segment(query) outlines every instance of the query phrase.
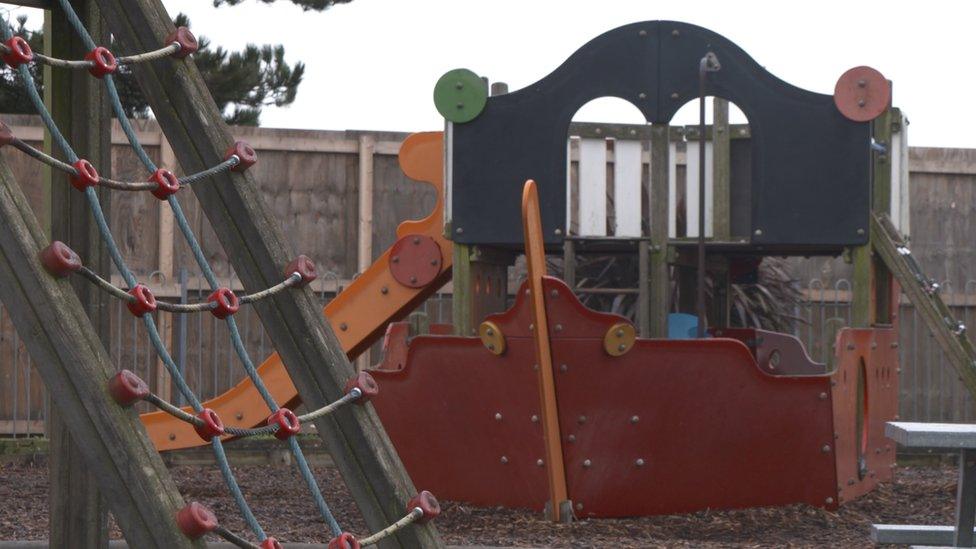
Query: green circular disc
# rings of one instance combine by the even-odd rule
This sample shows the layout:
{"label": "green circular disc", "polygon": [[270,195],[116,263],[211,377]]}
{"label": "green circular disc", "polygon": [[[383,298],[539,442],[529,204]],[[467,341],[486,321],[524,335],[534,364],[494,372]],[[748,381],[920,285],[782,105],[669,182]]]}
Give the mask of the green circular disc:
{"label": "green circular disc", "polygon": [[434,89],[434,102],[438,111],[446,119],[455,123],[463,123],[471,121],[480,114],[485,107],[488,95],[488,90],[483,80],[475,73],[467,69],[454,69],[444,74],[437,82]]}

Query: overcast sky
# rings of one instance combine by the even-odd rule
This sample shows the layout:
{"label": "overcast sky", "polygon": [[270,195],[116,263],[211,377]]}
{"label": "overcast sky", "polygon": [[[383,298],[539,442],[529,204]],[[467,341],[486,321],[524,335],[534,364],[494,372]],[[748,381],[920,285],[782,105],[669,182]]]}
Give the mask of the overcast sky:
{"label": "overcast sky", "polygon": [[[658,18],[685,21],[707,27],[736,42],[776,76],[807,90],[831,94],[838,75],[854,65],[873,65],[894,82],[894,104],[902,108],[911,121],[910,142],[916,146],[976,147],[975,115],[971,110],[976,92],[972,37],[976,3],[969,1],[826,1],[806,2],[563,0],[358,0],[321,12],[304,12],[285,0],[267,6],[257,0],[246,0],[238,7],[213,8],[210,0],[162,0],[173,15],[181,11],[190,15],[193,31],[233,50],[250,43],[284,43],[289,61],[305,61],[308,70],[295,103],[288,108],[268,108],[261,119],[264,126],[315,129],[379,129],[409,131],[439,129],[443,126],[431,100],[434,83],[445,71],[463,66],[494,80],[508,81],[512,90],[529,85],[550,72],[586,41],[605,31],[627,23]],[[587,108],[584,119],[612,122],[641,122],[634,109],[612,105]],[[693,116],[685,116],[681,123],[694,123]]]}

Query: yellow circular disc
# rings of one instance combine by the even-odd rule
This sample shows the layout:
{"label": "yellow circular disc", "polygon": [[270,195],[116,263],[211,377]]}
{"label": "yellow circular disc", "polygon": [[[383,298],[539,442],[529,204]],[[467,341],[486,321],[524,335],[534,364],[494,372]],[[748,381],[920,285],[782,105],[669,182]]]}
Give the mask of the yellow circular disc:
{"label": "yellow circular disc", "polygon": [[496,355],[502,355],[506,348],[506,343],[504,335],[498,326],[493,321],[484,321],[479,326],[478,334],[486,348],[492,353]]}
{"label": "yellow circular disc", "polygon": [[628,323],[618,323],[611,326],[606,333],[604,339],[604,348],[607,353],[612,356],[620,356],[628,352],[633,346],[636,340],[636,332],[634,326]]}

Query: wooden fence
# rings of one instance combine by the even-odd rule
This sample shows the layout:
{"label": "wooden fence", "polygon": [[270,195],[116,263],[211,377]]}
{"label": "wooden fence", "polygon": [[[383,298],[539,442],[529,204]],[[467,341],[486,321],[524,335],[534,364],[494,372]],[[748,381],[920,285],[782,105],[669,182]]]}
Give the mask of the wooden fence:
{"label": "wooden fence", "polygon": [[[254,167],[262,194],[282,223],[294,249],[313,257],[324,274],[314,285],[325,302],[395,241],[395,226],[402,220],[423,217],[436,201],[428,185],[413,183],[399,171],[396,154],[406,134],[387,132],[323,131],[235,128],[236,136],[254,145],[261,161]],[[976,314],[976,179],[976,150],[912,148],[910,152],[911,229],[914,253],[930,277],[948,282],[949,301],[957,306],[964,322]],[[176,231],[168,208],[147,193],[113,193],[111,226],[124,255],[138,275],[151,278],[160,297],[194,301],[206,295],[190,251]],[[976,413],[922,327],[912,323],[910,305],[904,305],[902,418],[975,420]],[[167,343],[181,345],[188,381],[204,398],[219,393],[241,378],[241,370],[226,342],[226,328],[207,317],[180,320],[161,313],[160,326]],[[0,435],[42,432],[45,401],[42,383],[0,306]],[[809,327],[799,328],[813,348],[823,345],[816,337],[822,315],[843,315],[849,299],[850,266],[840,258],[795,259],[796,278],[808,297]],[[148,379],[163,379],[141,328],[118,306],[112,315],[113,338],[110,353],[120,366],[137,370]],[[219,277],[233,287],[240,287],[208,222],[191,192],[180,192],[179,199]],[[43,224],[49,208],[42,167],[20,153],[2,150]],[[137,120],[138,137],[158,164],[182,173],[156,123]],[[113,175],[121,180],[146,177],[117,126],[113,134]],[[271,350],[256,315],[243,311],[239,319],[248,348],[259,362]],[[44,136],[36,117],[5,115],[4,120],[25,140],[39,146]],[[434,321],[450,322],[450,286],[425,306]],[[675,144],[677,190],[686,188],[685,143]],[[613,156],[609,156],[608,171],[613,170]]]}

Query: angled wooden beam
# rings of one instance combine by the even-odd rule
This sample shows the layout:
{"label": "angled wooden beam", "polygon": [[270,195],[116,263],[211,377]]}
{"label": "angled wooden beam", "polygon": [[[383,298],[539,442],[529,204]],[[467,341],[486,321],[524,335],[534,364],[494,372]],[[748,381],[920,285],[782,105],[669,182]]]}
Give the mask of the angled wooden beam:
{"label": "angled wooden beam", "polygon": [[202,543],[193,543],[180,532],[175,522],[175,513],[182,504],[182,499],[135,411],[119,407],[108,394],[107,383],[115,369],[68,281],[55,279],[44,270],[37,259],[39,251],[48,241],[5,161],[0,157],[0,257],[0,299],[7,309],[17,331],[34,360],[52,400],[58,409],[89,469],[94,475],[130,545],[137,547],[202,547]]}
{"label": "angled wooden beam", "polygon": [[[416,491],[371,405],[348,407],[315,423],[371,531],[376,531],[402,518],[405,504]],[[283,267],[293,258],[292,249],[273,213],[266,207],[254,178],[249,174],[226,173],[192,187],[241,281],[248,291],[269,287],[281,281]],[[355,371],[321,312],[321,307],[311,289],[284,292],[254,305],[305,404],[314,409],[342,397],[345,382]],[[233,140],[191,56],[185,61],[165,59],[132,68],[185,173],[192,173],[220,163]],[[120,53],[147,51],[160,47],[162,40],[174,30],[170,17],[159,0],[98,0],[102,13],[119,44]],[[433,525],[429,524],[410,527],[381,543],[382,547],[439,547],[443,545]]]}

